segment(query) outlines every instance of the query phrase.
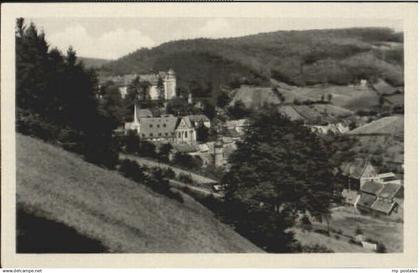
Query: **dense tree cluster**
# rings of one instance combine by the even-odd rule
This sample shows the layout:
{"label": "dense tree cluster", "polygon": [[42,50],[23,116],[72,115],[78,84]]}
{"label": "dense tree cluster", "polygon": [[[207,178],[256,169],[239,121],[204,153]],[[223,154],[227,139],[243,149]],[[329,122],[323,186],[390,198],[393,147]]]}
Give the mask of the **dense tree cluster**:
{"label": "dense tree cluster", "polygon": [[112,141],[112,133],[115,123],[99,112],[96,95],[97,81],[94,71],[86,69],[82,63],[78,62],[75,51],[70,47],[65,56],[58,50],[49,46],[43,32],[38,31],[32,22],[28,27],[22,18],[17,19],[15,39],[16,43],[16,103],[17,107],[16,120],[17,131],[26,134],[33,135],[52,142],[61,143],[64,147],[83,154],[87,160],[110,167],[116,163],[117,157],[116,151]]}
{"label": "dense tree cluster", "polygon": [[330,154],[335,152],[329,148],[329,142],[319,138],[300,122],[292,121],[277,112],[275,108],[266,107],[266,110],[256,114],[251,118],[251,125],[248,129],[243,141],[229,159],[231,166],[230,171],[224,176],[223,181],[226,187],[226,194],[225,199],[228,208],[225,215],[233,224],[240,233],[268,251],[277,252],[291,251],[294,245],[293,235],[286,230],[293,225],[296,218],[300,213],[309,213],[315,217],[328,219],[330,204],[336,201],[334,193],[336,181],[333,172],[336,168],[338,163],[333,161]]}

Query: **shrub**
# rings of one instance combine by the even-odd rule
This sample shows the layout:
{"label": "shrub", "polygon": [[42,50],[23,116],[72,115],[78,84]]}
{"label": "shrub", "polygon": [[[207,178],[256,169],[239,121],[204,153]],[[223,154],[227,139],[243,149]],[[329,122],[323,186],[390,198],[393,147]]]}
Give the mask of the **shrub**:
{"label": "shrub", "polygon": [[304,246],[301,248],[301,252],[306,253],[334,253],[334,251],[330,249],[325,246],[323,246],[318,244],[314,244],[316,245]]}
{"label": "shrub", "polygon": [[193,184],[194,182],[191,176],[192,175],[189,175],[181,173],[178,177],[179,181],[189,184]]}
{"label": "shrub", "polygon": [[152,142],[146,141],[141,141],[140,140],[139,145],[138,153],[142,156],[154,158],[156,158],[157,154],[156,151],[156,147]]}
{"label": "shrub", "polygon": [[175,164],[185,168],[192,169],[197,169],[201,167],[202,163],[200,160],[195,157],[192,157],[191,155],[183,153],[177,152],[174,157],[174,162]]}
{"label": "shrub", "polygon": [[328,236],[330,236],[330,235],[329,231],[321,229],[315,229],[314,232]]}
{"label": "shrub", "polygon": [[119,170],[122,175],[128,178],[132,179],[137,182],[141,182],[146,183],[146,176],[144,173],[142,168],[134,161],[126,159],[125,159],[120,162]]}
{"label": "shrub", "polygon": [[378,243],[377,246],[376,253],[386,253],[387,251],[385,245],[381,243]]}
{"label": "shrub", "polygon": [[166,168],[164,171],[164,176],[170,179],[174,179],[176,176],[175,172],[170,168]]}
{"label": "shrub", "polygon": [[355,238],[350,238],[348,242],[351,244],[359,245],[361,244],[354,239]]}

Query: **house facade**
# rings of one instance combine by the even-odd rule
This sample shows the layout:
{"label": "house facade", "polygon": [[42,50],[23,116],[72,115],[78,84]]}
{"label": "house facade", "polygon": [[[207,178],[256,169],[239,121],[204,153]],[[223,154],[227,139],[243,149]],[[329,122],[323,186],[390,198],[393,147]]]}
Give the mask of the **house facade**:
{"label": "house facade", "polygon": [[177,144],[181,143],[194,144],[196,143],[196,128],[190,120],[188,116],[182,117],[176,117],[172,115],[163,115],[155,118],[150,111],[146,109],[141,109],[135,104],[134,109],[133,121],[125,123],[124,128],[126,132],[131,131],[135,131],[138,136],[143,139],[153,141],[163,141]]}
{"label": "house facade", "polygon": [[358,190],[368,181],[373,177],[377,175],[377,172],[374,166],[370,162],[369,160],[361,158],[357,158],[352,161],[343,163],[340,167],[341,174],[347,179],[347,186],[348,190]]}

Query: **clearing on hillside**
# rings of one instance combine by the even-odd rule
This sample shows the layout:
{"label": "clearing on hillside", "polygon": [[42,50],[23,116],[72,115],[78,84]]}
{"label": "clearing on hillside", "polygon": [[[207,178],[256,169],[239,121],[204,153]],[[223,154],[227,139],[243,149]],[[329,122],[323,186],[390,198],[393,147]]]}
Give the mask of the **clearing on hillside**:
{"label": "clearing on hillside", "polygon": [[404,115],[394,115],[392,116],[384,117],[366,124],[351,131],[347,134],[354,135],[388,135],[392,136],[403,137],[404,131]]}
{"label": "clearing on hillside", "polygon": [[[211,212],[189,197],[185,195],[183,204],[153,192],[144,186],[122,177],[116,172],[100,168],[84,161],[76,155],[36,139],[17,134],[17,205],[19,209],[19,216],[26,215],[24,219],[18,217],[18,227],[27,226],[26,230],[17,230],[18,238],[26,237],[31,243],[32,234],[41,234],[54,237],[54,232],[71,235],[82,243],[79,250],[73,248],[71,252],[94,252],[153,253],[159,252],[174,253],[185,253],[262,252],[260,249],[236,233],[229,227],[219,222]],[[30,225],[25,225],[28,221],[40,227],[48,227],[48,232],[37,233]],[[58,253],[60,249],[45,246],[36,248],[40,252],[47,252],[52,249]],[[27,239],[17,243],[24,243],[29,243]],[[35,242],[44,242],[38,238]]]}

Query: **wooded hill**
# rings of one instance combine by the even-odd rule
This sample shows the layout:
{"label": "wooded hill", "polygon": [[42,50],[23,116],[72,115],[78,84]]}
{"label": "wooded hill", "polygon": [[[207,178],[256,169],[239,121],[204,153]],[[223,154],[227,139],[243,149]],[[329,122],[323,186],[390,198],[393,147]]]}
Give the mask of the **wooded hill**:
{"label": "wooded hill", "polygon": [[88,68],[98,68],[111,61],[111,60],[104,59],[98,58],[79,57],[78,57],[78,60],[83,62],[84,66]]}
{"label": "wooded hill", "polygon": [[283,31],[264,33],[236,38],[214,39],[199,39],[172,41],[151,49],[140,49],[115,61],[110,62],[100,67],[100,74],[104,76],[111,75],[119,75],[131,73],[144,73],[172,68],[177,72],[178,87],[191,90],[195,96],[215,95],[223,85],[233,88],[242,83],[262,86],[269,85],[271,78],[293,85],[302,86],[323,83],[345,85],[364,78],[369,79],[381,78],[395,86],[403,85],[403,34],[387,28],[352,28],[347,29],[312,30],[302,31]]}

